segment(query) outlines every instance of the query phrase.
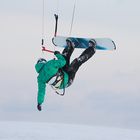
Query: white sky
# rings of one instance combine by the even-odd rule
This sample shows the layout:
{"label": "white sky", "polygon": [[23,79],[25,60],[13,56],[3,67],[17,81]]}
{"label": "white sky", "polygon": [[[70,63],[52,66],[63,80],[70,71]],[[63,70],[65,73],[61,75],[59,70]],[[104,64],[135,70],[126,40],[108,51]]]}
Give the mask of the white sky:
{"label": "white sky", "polygon": [[[139,85],[140,81],[140,66],[139,62],[140,58],[139,52],[140,52],[139,42],[140,30],[140,8],[139,10],[140,0],[103,0],[92,0],[84,1],[77,0],[76,10],[72,34],[73,36],[92,37],[109,37],[113,39],[117,46],[117,51],[97,51],[94,57],[81,67],[72,86],[66,90],[66,95],[63,97],[56,96],[50,87],[47,87],[47,97],[43,105],[43,112],[37,112],[36,107],[37,85],[36,79],[37,75],[34,68],[37,58],[42,57],[52,58],[51,54],[42,54],[40,46],[41,39],[42,1],[34,0],[27,1],[11,0],[13,1],[5,0],[0,2],[0,16],[1,20],[0,25],[0,56],[1,60],[0,65],[1,68],[0,77],[1,90],[0,95],[0,120],[20,120],[49,121],[79,123],[102,125],[107,125],[130,128],[135,128],[140,129],[140,114],[139,110],[140,106],[140,89]],[[73,1],[67,0],[59,0],[59,28],[58,33],[61,35],[67,35],[69,34],[72,11]],[[45,19],[45,35],[49,48],[53,50],[53,46],[51,43],[51,37],[53,36],[54,26],[54,19],[53,15],[56,10],[56,0],[46,0]],[[82,51],[78,50],[74,53],[73,58],[78,56]]]}

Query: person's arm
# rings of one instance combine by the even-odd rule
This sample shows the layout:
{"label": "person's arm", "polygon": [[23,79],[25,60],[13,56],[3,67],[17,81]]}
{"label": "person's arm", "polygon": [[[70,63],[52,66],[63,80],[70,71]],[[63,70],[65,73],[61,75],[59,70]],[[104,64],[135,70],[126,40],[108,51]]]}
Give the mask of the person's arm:
{"label": "person's arm", "polygon": [[56,56],[58,60],[56,60],[55,66],[59,68],[61,68],[65,66],[66,62],[65,58],[64,57],[64,56],[59,53],[56,53],[55,56]]}
{"label": "person's arm", "polygon": [[46,83],[42,82],[38,82],[38,90],[37,103],[38,103],[37,107],[40,112],[41,110],[41,106],[44,101],[45,94],[46,90]]}

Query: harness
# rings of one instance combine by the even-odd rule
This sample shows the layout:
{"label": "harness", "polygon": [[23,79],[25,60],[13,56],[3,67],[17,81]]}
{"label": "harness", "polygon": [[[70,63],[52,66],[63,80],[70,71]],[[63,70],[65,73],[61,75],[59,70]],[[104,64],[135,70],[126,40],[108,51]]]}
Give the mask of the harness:
{"label": "harness", "polygon": [[[50,84],[53,89],[54,91],[55,89],[55,92],[59,95],[64,96],[65,92],[64,79],[64,73],[62,69],[59,69],[58,73],[56,75],[55,81],[54,82]],[[62,86],[63,92],[61,93],[58,91],[60,86],[61,86],[62,83]]]}

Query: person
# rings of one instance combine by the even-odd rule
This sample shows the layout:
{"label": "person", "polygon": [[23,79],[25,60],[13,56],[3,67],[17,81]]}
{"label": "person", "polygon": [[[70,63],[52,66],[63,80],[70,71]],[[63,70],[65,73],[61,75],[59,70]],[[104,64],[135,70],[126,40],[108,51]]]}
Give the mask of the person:
{"label": "person", "polygon": [[[66,63],[66,61],[63,55],[62,56],[59,52],[55,51],[54,54],[57,58],[58,59],[54,59],[47,62],[46,60],[42,58],[38,60],[35,66],[35,68],[38,74],[39,74],[37,78],[38,86],[38,93],[37,100],[38,104],[37,107],[40,112],[41,110],[41,105],[44,101],[45,92],[46,88],[46,82],[47,84],[50,80],[51,79],[58,73],[60,68],[64,67],[64,66]],[[65,80],[66,82],[64,83],[67,83],[68,79],[68,76],[65,72]]]}
{"label": "person", "polygon": [[42,109],[42,107],[41,106],[44,101],[46,87],[46,83],[50,83],[48,82],[54,77],[56,77],[56,79],[51,85],[55,87],[55,88],[62,89],[69,87],[73,82],[76,74],[80,66],[88,60],[94,55],[96,51],[95,46],[96,46],[96,42],[94,40],[90,40],[88,44],[89,46],[88,48],[84,50],[82,54],[77,58],[75,58],[70,64],[70,58],[75,48],[75,44],[74,41],[69,38],[66,41],[67,45],[64,49],[61,55],[60,52],[56,51],[54,53],[57,59],[55,59],[47,61],[46,60],[42,58],[38,60],[35,66],[35,68],[38,74],[39,74],[37,78],[38,84],[38,90],[37,103],[37,108],[40,112]]}

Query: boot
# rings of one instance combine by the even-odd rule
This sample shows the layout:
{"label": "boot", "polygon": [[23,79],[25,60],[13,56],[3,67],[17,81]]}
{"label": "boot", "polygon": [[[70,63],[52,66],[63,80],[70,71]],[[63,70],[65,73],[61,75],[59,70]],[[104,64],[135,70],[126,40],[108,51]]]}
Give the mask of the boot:
{"label": "boot", "polygon": [[71,39],[67,39],[66,42],[67,45],[65,49],[63,50],[62,54],[67,57],[70,58],[70,57],[74,50],[74,46],[75,46]]}
{"label": "boot", "polygon": [[94,55],[96,51],[95,46],[96,48],[96,43],[93,39],[89,41],[89,47],[77,58],[79,63],[79,65],[81,65],[89,59]]}
{"label": "boot", "polygon": [[67,71],[69,68],[70,62],[70,58],[74,50],[74,43],[69,39],[66,40],[67,45],[65,49],[64,49],[62,53],[65,58],[66,62],[66,64],[63,68],[64,71]]}

